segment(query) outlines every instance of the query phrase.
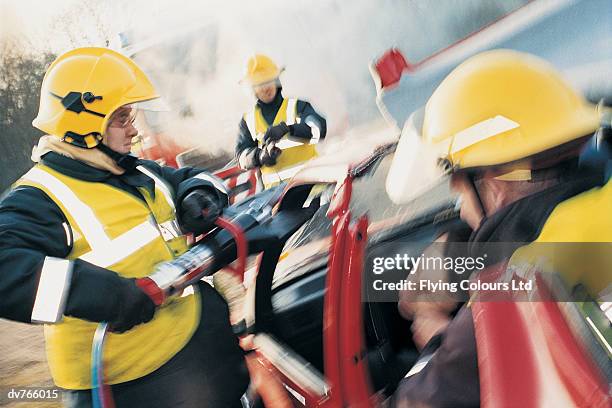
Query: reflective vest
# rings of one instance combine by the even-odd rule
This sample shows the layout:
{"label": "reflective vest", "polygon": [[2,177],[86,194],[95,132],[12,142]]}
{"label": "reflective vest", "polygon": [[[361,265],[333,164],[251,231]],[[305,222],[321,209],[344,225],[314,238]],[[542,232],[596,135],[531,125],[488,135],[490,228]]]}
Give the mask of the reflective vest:
{"label": "reflective vest", "polygon": [[[481,401],[482,406],[531,406],[536,401],[549,401],[556,406],[609,406],[609,385],[595,363],[599,361],[600,367],[609,367],[609,352],[604,333],[609,332],[609,322],[603,317],[604,323],[598,326],[597,306],[588,302],[574,302],[531,301],[527,302],[473,302],[472,307],[478,352]],[[612,255],[610,244],[612,240],[612,183],[608,182],[605,186],[588,190],[557,205],[544,224],[539,236],[534,242],[517,250],[509,261],[512,269],[520,271],[551,271],[559,274],[569,292],[577,285],[582,285],[593,299],[606,299],[610,291]],[[591,336],[586,335],[585,330],[591,331]],[[595,348],[596,341],[601,345]]]}
{"label": "reflective vest", "polygon": [[[16,185],[28,185],[42,190],[60,207],[72,230],[73,246],[67,259],[73,260],[78,258],[113,271],[126,278],[140,278],[152,273],[156,264],[170,260],[186,251],[189,246],[178,228],[171,189],[156,175],[142,166],[137,167],[156,182],[154,198],[145,188],[138,188],[145,201],[117,188],[102,183],[85,181],[67,176],[39,163],[18,181]],[[169,300],[157,310],[153,319],[122,334],[109,333],[104,351],[105,382],[113,385],[142,377],[158,369],[186,345],[199,323],[199,296],[192,291],[189,295]],[[92,342],[97,323],[65,316],[61,323],[45,326],[47,356],[52,376],[58,386],[68,389],[91,389],[90,366]]]}
{"label": "reflective vest", "polygon": [[[604,186],[592,189],[575,196],[559,204],[554,210],[546,221],[539,236],[535,241],[532,249],[528,247],[520,250],[516,257],[530,257],[535,260],[536,256],[542,257],[542,245],[548,244],[545,249],[552,251],[551,258],[555,263],[550,267],[560,273],[566,284],[570,287],[580,284],[587,288],[590,295],[594,298],[601,296],[611,289],[612,275],[612,245],[612,216],[612,182],[608,181]],[[534,254],[530,254],[530,249]]]}
{"label": "reflective vest", "polygon": [[[315,145],[319,140],[314,138],[307,143],[297,141],[288,139],[288,133],[275,145],[283,151],[274,166],[262,166],[260,169],[263,183],[266,189],[278,184],[294,176],[304,165],[308,161],[317,156]],[[262,114],[260,108],[256,105],[252,112],[245,114],[244,119],[246,123],[253,140],[257,142],[259,148],[263,148],[263,138],[265,133],[269,127],[284,122],[288,125],[299,123],[300,119],[297,116],[297,99],[284,99],[271,125],[267,123]]]}

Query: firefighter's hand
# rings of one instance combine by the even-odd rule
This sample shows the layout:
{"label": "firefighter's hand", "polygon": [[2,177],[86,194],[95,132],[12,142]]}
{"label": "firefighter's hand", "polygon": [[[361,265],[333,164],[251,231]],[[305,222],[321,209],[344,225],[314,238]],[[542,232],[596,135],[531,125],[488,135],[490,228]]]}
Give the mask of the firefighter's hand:
{"label": "firefighter's hand", "polygon": [[416,315],[411,327],[414,342],[420,350],[437,334],[443,331],[448,325],[451,319],[447,314],[434,312],[432,313]]}
{"label": "firefighter's hand", "polygon": [[275,146],[273,142],[264,146],[259,152],[258,158],[261,165],[264,166],[273,166],[277,163],[278,157],[282,154],[282,150]]}
{"label": "firefighter's hand", "polygon": [[155,305],[151,298],[138,287],[134,279],[126,279],[127,282],[122,286],[116,314],[114,319],[109,320],[109,330],[118,333],[122,333],[129,330],[135,326],[149,321],[153,318],[155,311]]}
{"label": "firefighter's hand", "polygon": [[269,127],[266,132],[263,138],[264,145],[265,144],[278,141],[286,134],[290,132],[289,126],[284,122],[282,122],[277,125]]}
{"label": "firefighter's hand", "polygon": [[137,285],[134,279],[125,278],[112,271],[81,260],[75,260],[69,293],[64,314],[70,316],[95,322],[108,322],[112,331],[119,332],[124,332],[139,324],[148,322],[152,319],[155,311],[155,303]]}
{"label": "firefighter's hand", "polygon": [[213,228],[215,220],[220,216],[224,207],[224,203],[220,202],[219,195],[215,192],[210,191],[206,189],[198,189],[189,193],[182,201],[180,206],[179,217],[182,227],[186,230],[195,234],[201,234],[206,232]]}

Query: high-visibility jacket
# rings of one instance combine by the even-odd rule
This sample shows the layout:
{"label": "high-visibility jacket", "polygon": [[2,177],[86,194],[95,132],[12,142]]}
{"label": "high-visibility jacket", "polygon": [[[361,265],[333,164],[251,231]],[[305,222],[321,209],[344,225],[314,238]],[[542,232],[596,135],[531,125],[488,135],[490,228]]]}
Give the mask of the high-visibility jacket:
{"label": "high-visibility jacket", "polygon": [[[45,192],[63,212],[70,225],[73,237],[72,250],[66,258],[72,260],[78,258],[113,271],[126,278],[140,278],[152,273],[156,264],[172,259],[188,250],[186,239],[179,230],[171,191],[161,178],[143,166],[138,169],[155,181],[154,197],[144,186],[138,188],[145,201],[107,184],[81,180],[67,176],[39,163],[23,176],[16,184],[35,187]],[[105,383],[116,384],[132,380],[148,374],[160,367],[181,350],[190,339],[199,322],[199,295],[192,293],[169,300],[157,310],[153,319],[122,334],[110,333],[104,351]],[[65,316],[61,323],[44,326],[48,360],[52,376],[58,386],[69,389],[90,389],[90,361],[92,341],[97,323]]]}
{"label": "high-visibility jacket", "polygon": [[604,297],[610,289],[612,278],[612,218],[608,216],[612,211],[612,182],[608,181],[604,186],[591,189],[559,204],[545,222],[537,239],[531,244],[521,248],[513,255],[512,262],[519,264],[531,263],[559,273],[566,285],[571,288],[581,284],[593,298]]}
{"label": "high-visibility jacket", "polygon": [[[315,145],[318,140],[312,140],[303,142],[293,139],[289,140],[288,133],[275,145],[283,151],[277,162],[274,166],[264,166],[260,168],[263,183],[266,189],[275,185],[283,181],[292,177],[303,167],[306,162],[317,156]],[[259,148],[263,148],[263,138],[267,129],[271,126],[284,122],[288,125],[296,124],[300,119],[296,116],[297,99],[289,98],[291,99],[284,99],[271,125],[268,124],[262,115],[260,107],[257,104],[252,111],[244,115],[244,119],[247,125],[253,140],[257,142]]]}
{"label": "high-visibility jacket", "polygon": [[[610,406],[609,387],[604,371],[609,368],[609,347],[605,339],[609,334],[609,322],[596,302],[607,302],[611,286],[612,238],[612,183],[608,181],[606,185],[588,190],[557,205],[545,222],[537,239],[532,243],[516,251],[510,260],[511,270],[524,271],[530,279],[536,280],[530,274],[536,271],[545,277],[551,272],[558,274],[568,294],[579,288],[585,289],[578,302],[550,301],[547,288],[541,297],[546,301],[492,302],[477,302],[472,305],[479,359],[481,401],[483,406],[516,406],[537,405],[536,401],[549,401],[558,406]],[[535,300],[546,285],[546,280],[542,278],[534,292]]]}

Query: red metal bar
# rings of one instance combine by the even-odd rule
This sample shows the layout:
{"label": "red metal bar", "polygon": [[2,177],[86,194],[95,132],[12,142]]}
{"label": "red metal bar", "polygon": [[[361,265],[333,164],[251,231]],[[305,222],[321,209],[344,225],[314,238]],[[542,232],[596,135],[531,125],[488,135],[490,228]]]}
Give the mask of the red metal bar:
{"label": "red metal bar", "polygon": [[328,263],[329,267],[326,279],[326,292],[324,300],[323,329],[324,373],[330,385],[330,392],[329,407],[343,407],[341,374],[339,357],[340,333],[339,323],[340,317],[340,307],[343,277],[345,273],[345,251],[347,246],[348,232],[351,215],[348,210],[352,191],[352,177],[347,177],[334,195],[327,214],[333,221],[330,255]]}
{"label": "red metal bar", "polygon": [[258,181],[257,176],[257,172],[254,170],[249,170],[249,181],[251,184],[251,186],[248,192],[248,195],[256,194],[257,190],[257,183]]}
{"label": "red metal bar", "polygon": [[234,166],[234,167],[227,168],[216,172],[214,174],[218,177],[222,179],[227,179],[243,172],[244,170],[238,166]]}
{"label": "red metal bar", "polygon": [[237,249],[237,263],[235,268],[229,268],[233,272],[243,281],[245,272],[248,252],[248,247],[244,232],[239,226],[224,218],[220,217],[215,221],[216,225],[228,231],[233,237],[236,243]]}
{"label": "red metal bar", "polygon": [[367,243],[367,233],[368,221],[367,216],[362,216],[350,230],[347,245],[348,256],[345,261],[346,265],[342,283],[339,321],[340,327],[340,336],[339,353],[344,406],[370,408],[374,406],[370,399],[374,393],[369,380],[369,372],[365,358],[366,354],[363,320],[363,309],[361,301],[362,278],[365,250]]}
{"label": "red metal bar", "polygon": [[[502,20],[516,13],[534,1],[531,0],[523,5],[499,17],[476,30],[459,39],[453,43],[446,46],[432,53],[426,57],[414,63],[406,61],[405,56],[396,48],[392,48],[388,50],[374,62],[378,74],[381,81],[381,88],[384,89],[388,87],[397,84],[401,78],[401,74],[406,71],[413,73],[421,69],[425,65],[440,55],[451,50],[475,36],[491,27]],[[383,71],[389,70],[389,67],[385,67],[385,64],[393,64],[391,70],[399,70],[399,78],[396,78],[397,72],[383,72],[382,75],[378,70],[379,64],[382,64]],[[388,83],[386,87],[383,78],[384,75]],[[391,58],[396,61],[386,62],[385,60]],[[405,66],[400,59],[400,58],[404,60]],[[392,55],[396,53],[399,55]]]}

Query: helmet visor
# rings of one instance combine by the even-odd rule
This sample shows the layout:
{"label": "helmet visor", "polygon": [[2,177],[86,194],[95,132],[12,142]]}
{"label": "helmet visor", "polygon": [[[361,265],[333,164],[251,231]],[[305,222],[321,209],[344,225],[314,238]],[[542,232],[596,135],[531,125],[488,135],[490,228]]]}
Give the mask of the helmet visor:
{"label": "helmet visor", "polygon": [[421,131],[423,122],[424,109],[422,108],[412,114],[408,119],[404,127],[386,179],[386,190],[391,200],[396,204],[401,205],[411,201],[444,182],[449,182],[449,171],[444,169],[441,165],[441,159],[446,157],[448,150],[444,148],[444,143],[436,144],[428,143],[423,140]]}
{"label": "helmet visor", "polygon": [[130,104],[133,108],[139,111],[164,112],[167,112],[171,110],[169,105],[165,99],[159,96],[158,98]]}

